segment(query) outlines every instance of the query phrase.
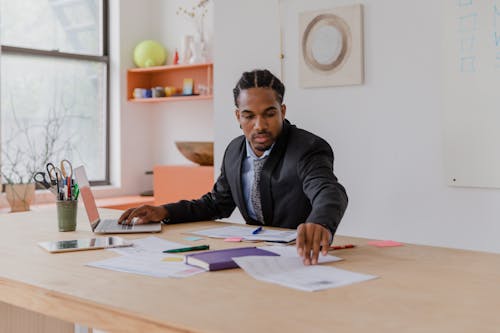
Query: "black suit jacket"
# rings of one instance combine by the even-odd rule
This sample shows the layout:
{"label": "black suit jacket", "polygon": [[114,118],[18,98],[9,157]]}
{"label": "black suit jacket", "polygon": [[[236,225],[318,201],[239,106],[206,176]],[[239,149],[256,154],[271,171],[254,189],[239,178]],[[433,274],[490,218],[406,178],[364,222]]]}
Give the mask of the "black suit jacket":
{"label": "black suit jacket", "polygon": [[[263,214],[265,225],[288,228],[297,228],[299,224],[306,222],[318,223],[328,228],[334,234],[347,206],[348,199],[344,187],[339,183],[333,172],[333,152],[329,144],[318,136],[296,127],[285,120],[283,124],[283,128],[273,148],[262,169],[260,188]],[[199,199],[189,201],[185,200],[165,206],[170,216],[170,223],[219,219],[229,217],[237,205],[247,224],[261,224],[249,217],[242,191],[241,177],[242,163],[246,155],[245,137],[242,135],[231,142],[226,149],[221,169],[221,173],[211,192],[206,194]]]}

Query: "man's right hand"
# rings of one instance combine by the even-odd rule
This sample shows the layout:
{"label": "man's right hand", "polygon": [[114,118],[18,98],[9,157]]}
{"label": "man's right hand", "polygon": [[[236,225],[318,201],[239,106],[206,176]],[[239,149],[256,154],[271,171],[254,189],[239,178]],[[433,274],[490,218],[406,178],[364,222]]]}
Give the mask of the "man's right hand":
{"label": "man's right hand", "polygon": [[[156,206],[144,205],[137,208],[131,208],[125,211],[120,217],[118,221],[119,224],[144,224],[150,222],[156,222],[161,221],[169,216],[168,212],[166,208],[162,206]],[[135,219],[135,221],[132,220]]]}

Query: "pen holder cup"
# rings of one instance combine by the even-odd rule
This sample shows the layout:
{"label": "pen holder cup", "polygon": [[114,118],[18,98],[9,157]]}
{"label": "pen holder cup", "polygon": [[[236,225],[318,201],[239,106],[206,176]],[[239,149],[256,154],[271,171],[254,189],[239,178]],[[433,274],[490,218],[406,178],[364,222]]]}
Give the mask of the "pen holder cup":
{"label": "pen holder cup", "polygon": [[78,200],[57,200],[56,203],[57,209],[58,227],[60,232],[72,231],[76,231],[77,214]]}

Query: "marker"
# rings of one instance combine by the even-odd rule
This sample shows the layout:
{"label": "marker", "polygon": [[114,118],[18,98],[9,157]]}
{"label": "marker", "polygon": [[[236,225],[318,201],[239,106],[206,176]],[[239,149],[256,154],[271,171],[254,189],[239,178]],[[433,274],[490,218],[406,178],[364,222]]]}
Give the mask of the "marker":
{"label": "marker", "polygon": [[75,183],[73,192],[74,196],[74,200],[78,200],[78,198],[80,191],[78,184],[76,184]]}
{"label": "marker", "polygon": [[329,247],[329,251],[332,250],[337,250],[350,248],[354,248],[356,246],[352,244],[345,244],[347,245],[343,245],[331,246]]}
{"label": "marker", "polygon": [[189,247],[173,249],[162,251],[164,253],[174,253],[185,252],[201,250],[207,250],[209,249],[209,245],[201,245],[197,246]]}
{"label": "marker", "polygon": [[263,229],[262,230],[262,226],[261,226],[256,229],[252,231],[252,234],[256,234],[260,233]]}
{"label": "marker", "polygon": [[56,184],[58,196],[59,201],[60,200],[62,200],[61,197],[61,190],[59,182],[59,176],[57,172],[57,171],[55,172],[56,178]]}
{"label": "marker", "polygon": [[72,200],[71,183],[71,178],[69,177],[66,178],[67,188],[67,200]]}

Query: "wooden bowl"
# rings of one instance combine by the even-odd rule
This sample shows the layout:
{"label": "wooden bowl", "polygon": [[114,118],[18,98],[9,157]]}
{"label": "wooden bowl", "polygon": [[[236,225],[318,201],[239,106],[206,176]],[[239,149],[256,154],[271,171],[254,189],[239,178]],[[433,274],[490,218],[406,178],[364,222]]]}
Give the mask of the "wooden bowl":
{"label": "wooden bowl", "polygon": [[204,166],[209,166],[213,165],[213,142],[177,141],[175,143],[177,148],[182,154],[185,157],[189,160],[197,164]]}

